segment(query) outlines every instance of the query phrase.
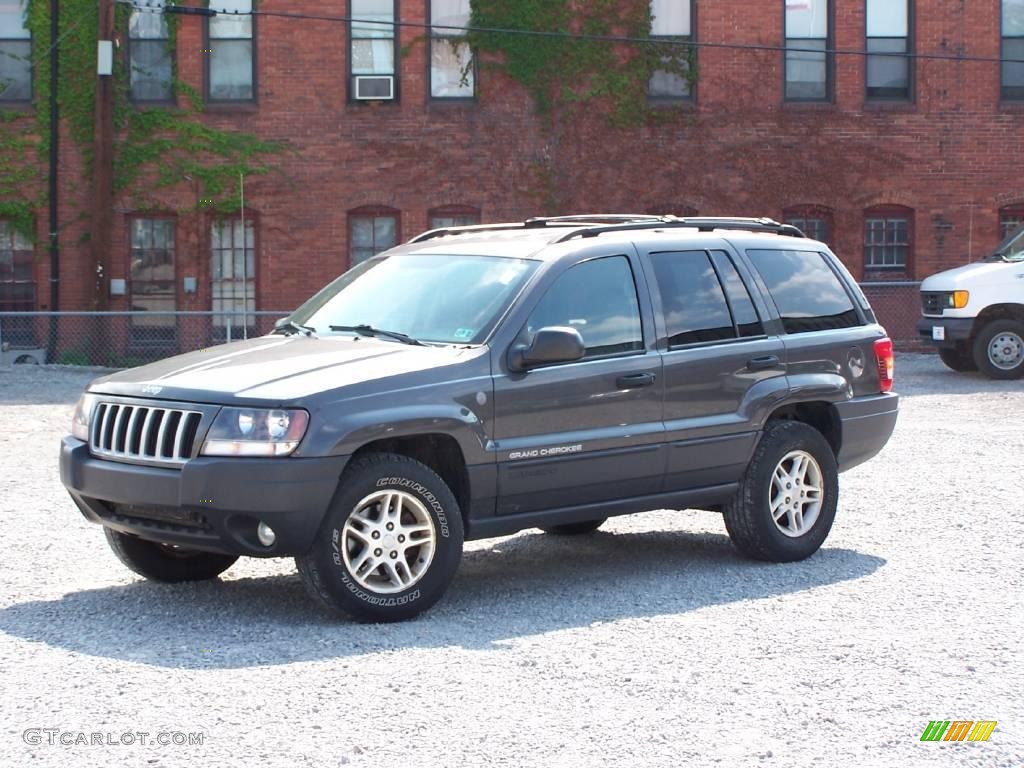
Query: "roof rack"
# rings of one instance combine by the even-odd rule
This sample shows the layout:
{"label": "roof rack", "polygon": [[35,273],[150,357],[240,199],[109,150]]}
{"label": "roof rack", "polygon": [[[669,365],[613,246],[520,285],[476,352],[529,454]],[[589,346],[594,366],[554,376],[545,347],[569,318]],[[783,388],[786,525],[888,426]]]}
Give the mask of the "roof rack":
{"label": "roof rack", "polygon": [[703,217],[686,217],[664,216],[654,220],[635,221],[596,227],[578,229],[559,238],[556,242],[561,243],[579,237],[587,238],[596,237],[605,233],[648,229],[695,228],[702,232],[710,232],[716,230],[736,230],[756,232],[768,232],[780,235],[801,238],[807,237],[800,229],[792,225],[781,223],[769,218]]}
{"label": "roof rack", "polygon": [[420,234],[408,242],[417,243],[447,235],[528,229],[541,229],[549,226],[566,227],[570,226],[577,227],[582,224],[606,225],[616,223],[645,222],[661,222],[665,218],[650,214],[584,214],[580,215],[545,217],[534,217],[519,223],[512,223],[458,226],[434,229]]}

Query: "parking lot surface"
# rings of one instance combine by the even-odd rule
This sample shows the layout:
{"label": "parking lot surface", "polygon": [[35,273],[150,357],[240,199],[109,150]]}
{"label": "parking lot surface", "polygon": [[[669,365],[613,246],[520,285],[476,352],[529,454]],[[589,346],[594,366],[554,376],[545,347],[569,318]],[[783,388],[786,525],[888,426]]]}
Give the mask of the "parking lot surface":
{"label": "parking lot surface", "polygon": [[[306,596],[290,560],[241,560],[221,580],[195,585],[157,585],[140,580],[117,563],[99,528],[83,520],[58,482],[57,451],[78,394],[94,373],[58,368],[0,367],[0,516],[4,533],[0,575],[0,766],[468,766],[730,765],[802,766],[1021,766],[1024,762],[1024,566],[1024,385],[949,372],[932,356],[903,355],[897,361],[897,388],[904,397],[897,432],[881,456],[843,476],[836,524],[822,551],[806,562],[782,565],[745,562],[731,548],[720,516],[706,512],[666,511],[612,520],[593,536],[560,539],[532,530],[508,538],[471,543],[445,600],[417,621],[380,627],[329,618]],[[922,743],[920,737],[930,720],[997,720],[986,743]]]}

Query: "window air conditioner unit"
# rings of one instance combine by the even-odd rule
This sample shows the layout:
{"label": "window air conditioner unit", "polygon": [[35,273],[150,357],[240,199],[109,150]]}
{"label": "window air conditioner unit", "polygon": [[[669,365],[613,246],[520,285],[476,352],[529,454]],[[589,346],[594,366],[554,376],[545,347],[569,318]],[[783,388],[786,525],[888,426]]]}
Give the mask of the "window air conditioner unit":
{"label": "window air conditioner unit", "polygon": [[374,75],[370,76],[355,76],[355,100],[394,100],[394,76],[389,75],[385,76]]}

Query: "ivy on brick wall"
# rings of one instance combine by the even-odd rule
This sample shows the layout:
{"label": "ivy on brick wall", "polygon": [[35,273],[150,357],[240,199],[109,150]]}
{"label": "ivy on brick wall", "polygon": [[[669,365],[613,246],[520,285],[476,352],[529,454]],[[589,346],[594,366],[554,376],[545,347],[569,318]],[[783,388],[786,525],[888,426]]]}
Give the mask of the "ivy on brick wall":
{"label": "ivy on brick wall", "polygon": [[656,70],[672,72],[695,84],[698,75],[692,49],[682,45],[627,43],[556,36],[519,35],[489,30],[514,30],[555,31],[596,36],[649,37],[652,19],[649,0],[471,0],[470,45],[483,54],[481,66],[501,69],[530,92],[540,113],[550,114],[553,110],[573,111],[573,107],[584,104],[598,108],[613,126],[634,126],[655,117],[672,118],[672,111],[653,109],[647,98],[647,85]]}
{"label": "ivy on brick wall", "polygon": [[[275,169],[272,158],[286,150],[284,144],[262,140],[250,133],[212,127],[200,119],[203,109],[201,95],[174,75],[174,90],[185,104],[175,107],[138,107],[129,100],[129,75],[124,55],[114,55],[114,189],[121,205],[135,209],[165,207],[159,192],[190,177],[196,186],[195,208],[229,211],[239,207],[239,177],[265,174]],[[46,205],[45,172],[49,147],[50,21],[48,0],[28,0],[27,23],[33,39],[33,101],[31,110],[0,108],[0,216],[11,220],[18,230],[32,237],[34,212]],[[88,176],[94,143],[97,21],[97,0],[61,0],[59,26],[59,88],[57,96],[61,117],[84,159]],[[118,3],[115,14],[118,39],[126,40],[131,8]],[[178,17],[168,14],[169,46],[174,50]]]}

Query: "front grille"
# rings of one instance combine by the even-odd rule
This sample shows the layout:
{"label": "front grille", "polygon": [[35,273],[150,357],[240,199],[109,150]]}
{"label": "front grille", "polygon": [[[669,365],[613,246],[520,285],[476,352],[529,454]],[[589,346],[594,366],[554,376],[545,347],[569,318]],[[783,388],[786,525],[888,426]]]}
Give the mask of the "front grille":
{"label": "front grille", "polygon": [[191,457],[202,414],[197,411],[147,405],[130,405],[122,403],[102,402],[97,405],[91,421],[90,448],[94,455],[110,458],[181,465]]}
{"label": "front grille", "polygon": [[946,305],[947,297],[947,293],[935,292],[922,292],[922,309],[924,314],[929,315],[941,315]]}

